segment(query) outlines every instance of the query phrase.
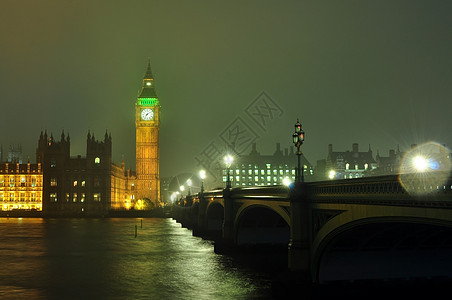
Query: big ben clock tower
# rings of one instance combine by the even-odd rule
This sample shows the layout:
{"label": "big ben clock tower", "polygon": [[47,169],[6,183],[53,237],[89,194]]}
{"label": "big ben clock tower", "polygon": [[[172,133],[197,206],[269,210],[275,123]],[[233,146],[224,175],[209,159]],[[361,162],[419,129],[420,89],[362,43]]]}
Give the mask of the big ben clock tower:
{"label": "big ben clock tower", "polygon": [[160,124],[159,120],[160,114],[160,103],[154,87],[154,80],[149,61],[143,81],[141,90],[138,95],[135,107],[136,139],[136,194],[137,200],[148,198],[155,205],[160,204],[160,187],[159,164],[159,134]]}

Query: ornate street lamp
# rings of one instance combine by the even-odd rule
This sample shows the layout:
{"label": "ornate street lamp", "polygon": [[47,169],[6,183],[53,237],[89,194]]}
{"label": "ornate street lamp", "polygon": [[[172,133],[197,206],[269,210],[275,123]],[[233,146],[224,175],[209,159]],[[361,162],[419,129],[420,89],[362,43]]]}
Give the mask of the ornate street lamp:
{"label": "ornate street lamp", "polygon": [[204,180],[206,177],[206,172],[205,170],[201,170],[199,173],[199,175],[201,179],[201,195],[204,191],[204,187],[203,184]]}
{"label": "ornate street lamp", "polygon": [[296,173],[296,182],[304,182],[304,171],[301,167],[300,159],[302,154],[301,149],[301,145],[302,145],[304,141],[304,137],[305,133],[302,129],[301,123],[300,123],[298,119],[295,125],[295,133],[293,133],[293,142],[297,149],[298,163],[298,167]]}
{"label": "ornate street lamp", "polygon": [[229,154],[224,157],[224,161],[226,165],[227,170],[226,187],[227,188],[231,188],[230,172],[230,168],[233,160],[233,157]]}

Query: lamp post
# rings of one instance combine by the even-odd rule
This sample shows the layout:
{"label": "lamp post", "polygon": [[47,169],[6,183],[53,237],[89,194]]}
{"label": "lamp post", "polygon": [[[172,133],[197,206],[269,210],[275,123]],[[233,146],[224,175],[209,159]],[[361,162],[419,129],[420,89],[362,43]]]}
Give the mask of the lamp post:
{"label": "lamp post", "polygon": [[296,182],[304,182],[304,171],[301,167],[301,163],[300,161],[302,153],[300,148],[304,141],[304,136],[305,132],[302,129],[301,123],[300,123],[298,119],[295,125],[295,131],[293,134],[293,142],[297,149],[298,163],[298,167],[296,173]]}
{"label": "lamp post", "polygon": [[183,192],[185,188],[182,184],[180,187],[180,196],[181,194],[180,199],[182,207],[183,206],[185,206],[185,202],[187,201],[183,200]]}
{"label": "lamp post", "polygon": [[190,196],[191,191],[191,187],[192,183],[191,179],[189,179],[187,180],[188,192],[188,196]]}
{"label": "lamp post", "polygon": [[204,187],[203,184],[204,180],[206,177],[206,172],[205,170],[201,170],[199,173],[199,175],[201,179],[201,195],[204,191]]}
{"label": "lamp post", "polygon": [[226,169],[227,174],[226,183],[226,188],[231,188],[230,174],[230,167],[232,163],[233,159],[233,157],[229,154],[224,157],[224,161],[226,165],[227,171]]}

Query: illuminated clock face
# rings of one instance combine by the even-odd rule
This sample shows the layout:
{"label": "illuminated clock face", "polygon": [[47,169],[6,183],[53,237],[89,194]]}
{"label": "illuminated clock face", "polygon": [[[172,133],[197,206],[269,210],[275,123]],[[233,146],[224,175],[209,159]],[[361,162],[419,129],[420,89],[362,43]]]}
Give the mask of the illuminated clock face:
{"label": "illuminated clock face", "polygon": [[152,120],[154,115],[154,113],[152,109],[143,109],[141,112],[141,118],[144,120],[149,121],[147,120]]}

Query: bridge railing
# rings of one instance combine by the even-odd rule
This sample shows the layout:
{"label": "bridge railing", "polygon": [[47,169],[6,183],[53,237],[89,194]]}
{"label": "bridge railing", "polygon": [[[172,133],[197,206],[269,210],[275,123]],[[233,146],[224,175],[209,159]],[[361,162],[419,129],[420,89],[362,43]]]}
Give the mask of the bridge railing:
{"label": "bridge railing", "polygon": [[332,202],[355,203],[371,202],[374,204],[395,205],[436,206],[452,206],[452,180],[450,175],[443,184],[435,185],[420,181],[412,185],[416,188],[413,193],[408,192],[401,183],[398,175],[388,175],[386,176],[367,177],[355,179],[347,179],[330,181],[312,182],[307,184],[309,198],[315,202]]}
{"label": "bridge railing", "polygon": [[216,199],[223,198],[223,189],[216,189],[218,190],[207,191],[203,192],[202,196],[204,197],[202,198],[209,200],[207,201],[212,201]]}
{"label": "bridge railing", "polygon": [[261,200],[284,201],[288,201],[289,192],[289,188],[283,185],[275,185],[271,186],[259,186],[253,187],[235,188],[231,190],[231,199],[247,199],[251,200],[252,199]]}

